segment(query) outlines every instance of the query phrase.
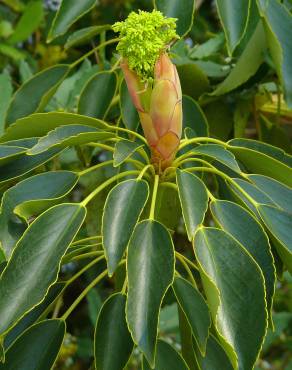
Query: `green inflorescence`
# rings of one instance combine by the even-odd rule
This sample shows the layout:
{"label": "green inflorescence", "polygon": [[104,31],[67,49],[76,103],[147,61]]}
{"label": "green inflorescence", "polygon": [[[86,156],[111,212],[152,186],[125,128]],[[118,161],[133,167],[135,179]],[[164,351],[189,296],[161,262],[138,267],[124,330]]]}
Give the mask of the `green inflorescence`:
{"label": "green inflorescence", "polygon": [[123,58],[126,58],[130,69],[136,72],[143,82],[152,80],[153,78],[154,66],[161,52],[168,47],[172,40],[179,38],[179,37],[176,33],[176,18],[166,18],[160,11],[154,10],[151,13],[139,10],[139,13],[131,12],[126,20],[122,22],[116,22],[113,26],[113,30],[120,33],[121,40],[116,48]]}

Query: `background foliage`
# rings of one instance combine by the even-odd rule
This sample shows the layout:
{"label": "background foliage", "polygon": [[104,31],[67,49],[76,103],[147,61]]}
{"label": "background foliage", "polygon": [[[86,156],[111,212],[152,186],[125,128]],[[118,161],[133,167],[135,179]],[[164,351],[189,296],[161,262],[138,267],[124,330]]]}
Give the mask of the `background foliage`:
{"label": "background foliage", "polygon": [[[208,135],[225,141],[242,137],[270,144],[291,154],[292,90],[292,40],[290,36],[292,28],[292,2],[288,0],[267,2],[263,0],[255,1],[236,1],[230,10],[227,1],[169,1],[157,0],[155,5],[167,15],[178,17],[178,33],[184,37],[170,50],[180,75],[184,97],[184,123],[190,137]],[[132,130],[138,129],[138,118],[130,103],[125,84],[116,73],[108,72],[118,60],[114,44],[98,49],[100,43],[115,37],[109,25],[125,18],[131,10],[154,8],[151,1],[112,0],[82,1],[82,6],[75,8],[67,1],[63,1],[60,13],[56,14],[60,1],[22,0],[1,0],[0,6],[0,134],[16,120],[35,112],[59,112],[78,113],[123,125]],[[7,204],[5,217],[13,222],[13,210],[17,206],[22,219],[30,222],[33,216],[59,202],[55,199],[63,198],[72,201],[79,201],[98,185],[117,172],[115,168],[106,168],[90,173],[81,180],[69,198],[68,193],[78,181],[64,172],[61,186],[52,176],[49,194],[40,186],[36,190],[29,181],[18,189],[7,190],[21,179],[27,178],[26,173],[33,168],[39,176],[46,170],[81,170],[88,165],[99,164],[110,159],[107,153],[99,148],[85,146],[68,148],[56,159],[49,160],[60,150],[57,139],[51,154],[44,154],[25,170],[16,167],[12,169],[3,161],[0,168],[0,192]],[[88,369],[92,362],[94,327],[99,309],[109,294],[120,290],[124,272],[121,268],[115,281],[105,280],[87,294],[86,298],[67,320],[67,333],[55,368],[60,369]],[[291,276],[286,271],[277,283],[273,314],[275,332],[269,331],[257,364],[257,369],[292,370],[292,309]],[[161,336],[176,347],[180,348],[179,326],[177,308],[173,294],[168,294],[162,308],[159,327]],[[48,316],[53,318],[61,314],[96,275],[95,269],[90,269],[70,286],[57,302]],[[94,235],[101,230],[101,217],[96,217],[107,193],[102,191],[89,206],[85,226],[81,231],[81,236]],[[64,263],[60,270],[63,281],[73,276],[80,264],[74,257],[70,263]],[[181,253],[188,253],[188,246],[183,228],[178,226],[173,237],[181,247]],[[160,218],[168,225],[176,225],[175,213],[168,209]],[[32,187],[36,199],[46,199],[47,204],[39,209],[28,192]],[[129,370],[138,368],[138,354],[135,350],[128,365]],[[35,154],[54,142],[54,137],[34,147]],[[160,192],[157,206],[168,201],[170,195]],[[78,213],[78,217],[82,218],[82,211],[68,209],[60,218]],[[11,343],[21,329],[16,327],[5,345]],[[65,329],[54,323],[50,329],[57,333]],[[14,237],[17,241],[24,229],[21,223]],[[31,138],[22,145],[28,149],[35,144]],[[35,338],[45,329],[34,326]],[[218,188],[223,198],[226,190],[219,181]],[[6,239],[6,251],[13,245],[13,240]],[[7,132],[1,142],[14,139]],[[24,151],[19,150],[8,155],[17,157]],[[45,314],[41,311],[33,313],[37,318]],[[26,83],[37,73],[33,84]],[[36,127],[33,136],[42,136]],[[55,285],[55,291],[61,290],[63,285]],[[48,294],[46,306],[53,299]],[[28,322],[35,322],[34,318],[27,316]],[[124,158],[115,158],[116,165]],[[98,138],[100,133],[89,133]],[[18,138],[24,137],[19,130]],[[51,290],[52,297],[58,294]],[[50,348],[53,354],[57,348]],[[74,63],[81,57],[80,63]]]}

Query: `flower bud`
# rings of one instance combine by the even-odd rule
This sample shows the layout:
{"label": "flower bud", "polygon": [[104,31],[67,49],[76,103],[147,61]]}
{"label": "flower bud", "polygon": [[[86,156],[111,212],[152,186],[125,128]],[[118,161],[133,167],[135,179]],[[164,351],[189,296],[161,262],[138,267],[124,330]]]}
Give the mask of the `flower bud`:
{"label": "flower bud", "polygon": [[180,140],[182,129],[182,98],[180,82],[176,68],[166,53],[162,53],[155,64],[154,73],[153,89],[151,89],[141,82],[137,74],[129,69],[126,60],[122,62],[121,66],[124,73],[127,85],[134,104],[138,111],[145,136],[151,149],[152,157],[152,161],[158,168],[163,169],[169,166],[174,159]]}

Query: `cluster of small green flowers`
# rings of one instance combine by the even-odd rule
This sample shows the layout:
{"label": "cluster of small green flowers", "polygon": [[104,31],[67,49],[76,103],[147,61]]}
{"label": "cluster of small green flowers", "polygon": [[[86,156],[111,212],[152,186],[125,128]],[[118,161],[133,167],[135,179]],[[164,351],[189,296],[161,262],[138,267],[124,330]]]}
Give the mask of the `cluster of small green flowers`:
{"label": "cluster of small green flowers", "polygon": [[151,13],[139,10],[138,13],[132,12],[124,22],[118,22],[113,25],[113,30],[120,33],[121,40],[116,48],[123,58],[126,58],[130,69],[136,72],[143,82],[152,80],[153,78],[154,66],[160,54],[170,43],[174,39],[180,38],[176,33],[176,18],[166,18],[160,11],[154,10]]}

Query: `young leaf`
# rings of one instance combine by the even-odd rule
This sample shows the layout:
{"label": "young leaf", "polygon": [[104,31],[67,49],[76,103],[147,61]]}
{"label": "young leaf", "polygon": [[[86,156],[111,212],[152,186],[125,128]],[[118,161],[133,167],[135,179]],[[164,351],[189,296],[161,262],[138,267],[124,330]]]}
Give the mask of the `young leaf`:
{"label": "young leaf", "polygon": [[86,0],[78,1],[73,4],[71,0],[62,0],[61,4],[57,12],[52,24],[48,37],[48,43],[54,39],[58,36],[63,35],[68,30],[70,26],[74,23],[81,17],[91,10],[96,4],[96,0]]}
{"label": "young leaf", "polygon": [[52,148],[63,148],[67,146],[77,145],[81,145],[93,141],[99,141],[107,139],[113,137],[114,135],[113,133],[104,131],[94,127],[82,125],[68,125],[64,126],[60,126],[55,129],[51,131],[45,136],[39,139],[36,145],[27,151],[27,155],[34,155],[39,154],[48,150]]}
{"label": "young leaf", "polygon": [[202,181],[195,175],[184,171],[177,171],[177,181],[179,196],[181,204],[183,216],[187,231],[188,237],[190,241],[192,240],[198,227],[202,224],[208,207],[208,195],[206,187]]}
{"label": "young leaf", "polygon": [[128,295],[126,309],[127,320],[130,331],[135,342],[143,353],[151,366],[154,366],[158,319],[160,307],[164,296],[167,290],[173,281],[174,273],[174,249],[171,237],[166,228],[161,224],[155,221],[149,220],[145,220],[137,225],[129,243],[127,264],[128,282]]}
{"label": "young leaf", "polygon": [[277,251],[283,262],[286,266],[289,272],[292,273],[292,232],[291,234],[292,226],[292,214],[277,208],[273,206],[260,204],[258,208],[259,213],[269,232],[273,237]]}
{"label": "young leaf", "polygon": [[96,74],[88,81],[81,93],[78,104],[78,113],[91,117],[99,118],[101,119],[105,117],[108,111],[111,102],[116,92],[117,86],[117,76],[115,72],[103,71]]}
{"label": "young leaf", "polygon": [[271,314],[272,305],[276,279],[273,258],[268,238],[259,222],[247,211],[238,205],[229,201],[219,200],[211,201],[210,209],[215,219],[219,224],[223,230],[231,234],[235,239],[239,241],[242,245],[253,257],[261,269],[265,279],[267,307],[268,311]]}
{"label": "young leaf", "polygon": [[36,74],[22,85],[15,93],[11,101],[7,112],[6,121],[6,126],[10,125],[18,119],[26,116],[35,112],[39,112],[43,110],[61,82],[65,77],[69,70],[69,65],[56,65],[46,69]]}
{"label": "young leaf", "polygon": [[[79,177],[75,173],[67,171],[60,171],[56,172],[52,171],[30,177],[20,182],[6,191],[3,196],[0,211],[0,243],[4,251],[7,258],[11,255],[12,250],[15,244],[22,234],[27,226],[26,222],[22,218],[35,215],[52,205],[53,200],[64,196],[74,187]],[[22,220],[16,217],[14,213],[21,214]],[[18,210],[16,213],[16,206]]]}
{"label": "young leaf", "polygon": [[109,193],[105,203],[102,224],[103,244],[107,261],[109,274],[111,276],[114,272],[124,253],[130,239],[131,235],[145,205],[149,194],[149,188],[147,183],[143,180],[126,180],[115,186]]}
{"label": "young leaf", "polygon": [[94,337],[94,345],[95,367],[96,370],[119,370],[124,368],[130,357],[133,347],[133,342],[127,326],[125,315],[126,296],[122,294],[118,293],[109,297],[105,302],[102,307],[97,320]]}
{"label": "young leaf", "polygon": [[214,228],[200,228],[195,235],[194,244],[194,249],[200,269],[202,280],[214,323],[219,334],[221,343],[228,355],[234,367],[240,370],[253,368],[255,362],[261,349],[262,343],[266,333],[267,325],[267,314],[265,298],[264,278],[259,267],[245,249],[231,236],[222,230]]}
{"label": "young leaf", "polygon": [[54,364],[63,341],[65,333],[65,322],[59,319],[48,320],[42,321],[32,326],[23,333],[9,348],[5,356],[5,363],[0,365],[0,370],[28,370],[35,369],[50,370]]}
{"label": "young leaf", "polygon": [[154,0],[154,5],[156,9],[162,12],[165,16],[177,18],[177,32],[179,36],[184,37],[190,30],[192,26],[195,9],[195,0],[183,0],[185,1],[177,0]]}
{"label": "young leaf", "polygon": [[[188,370],[188,367],[181,355],[169,344],[162,340],[158,340],[157,345],[157,350],[155,364],[155,370]],[[148,365],[147,360],[143,357],[143,370],[151,370],[150,366]]]}
{"label": "young leaf", "polygon": [[0,138],[0,142],[4,142],[18,139],[38,137],[46,135],[50,131],[51,131],[60,126],[71,125],[80,125],[80,124],[94,127],[100,129],[105,129],[109,127],[106,123],[98,119],[92,118],[71,113],[59,112],[52,112],[48,113],[41,113],[33,114],[27,117],[18,120],[7,129],[4,135]]}
{"label": "young leaf", "polygon": [[29,310],[41,301],[46,294],[49,288],[56,280],[59,270],[59,265],[62,257],[81,226],[85,217],[86,209],[78,204],[61,204],[51,208],[39,216],[29,227],[18,242],[10,259],[0,278],[0,293],[1,297],[0,306],[0,314],[1,318],[0,329],[1,334],[5,333]]}
{"label": "young leaf", "polygon": [[211,320],[208,307],[204,299],[197,289],[191,285],[188,281],[182,278],[178,277],[174,279],[173,288],[176,297],[180,306],[184,313],[191,327],[193,335],[195,339],[198,344],[200,351],[203,355],[205,354],[207,342],[209,334],[209,329],[211,325]]}

